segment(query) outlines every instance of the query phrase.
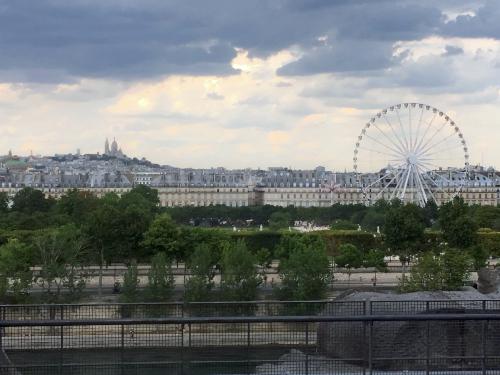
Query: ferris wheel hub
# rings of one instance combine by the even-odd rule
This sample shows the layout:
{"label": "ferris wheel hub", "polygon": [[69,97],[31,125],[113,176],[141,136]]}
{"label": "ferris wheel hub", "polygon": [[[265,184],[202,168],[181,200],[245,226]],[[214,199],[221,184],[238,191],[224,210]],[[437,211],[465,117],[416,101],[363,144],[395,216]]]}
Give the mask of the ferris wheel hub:
{"label": "ferris wheel hub", "polygon": [[410,165],[416,166],[418,163],[418,156],[413,153],[409,153],[407,157],[407,164]]}

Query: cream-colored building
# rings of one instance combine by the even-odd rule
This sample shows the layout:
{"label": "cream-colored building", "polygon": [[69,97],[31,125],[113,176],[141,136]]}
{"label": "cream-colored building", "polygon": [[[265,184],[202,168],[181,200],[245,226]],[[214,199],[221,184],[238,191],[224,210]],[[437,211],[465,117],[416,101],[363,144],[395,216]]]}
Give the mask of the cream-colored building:
{"label": "cream-colored building", "polygon": [[311,187],[261,187],[255,189],[256,197],[257,202],[263,205],[267,205],[287,207],[287,206],[304,207],[329,207],[332,203],[332,196],[331,189],[318,187],[315,188]]}
{"label": "cream-colored building", "polygon": [[239,207],[253,205],[252,196],[252,187],[237,187],[163,187],[157,188],[161,206],[165,207],[184,206],[199,206],[224,205],[234,207]]}
{"label": "cream-colored building", "polygon": [[[378,188],[373,188],[366,192],[362,192],[359,188],[351,187],[269,187],[237,186],[231,187],[226,186],[222,187],[157,187],[161,207],[198,206],[223,205],[237,207],[260,205],[307,207],[326,207],[336,204],[363,204],[370,205],[381,199],[389,200],[395,197],[390,188],[381,193]],[[455,195],[461,196],[467,204],[488,205],[497,206],[500,202],[500,188],[492,186],[477,186],[475,187],[463,187],[460,191],[453,188],[446,188],[434,191],[433,195],[438,205],[450,200]],[[124,194],[132,189],[125,187],[117,187],[95,188],[77,188],[82,191],[88,191],[101,198],[108,193]],[[46,196],[58,199],[72,189],[68,188],[39,188]],[[21,188],[17,187],[0,187],[0,192],[6,192],[13,197]],[[406,193],[407,197],[414,193],[410,188]]]}

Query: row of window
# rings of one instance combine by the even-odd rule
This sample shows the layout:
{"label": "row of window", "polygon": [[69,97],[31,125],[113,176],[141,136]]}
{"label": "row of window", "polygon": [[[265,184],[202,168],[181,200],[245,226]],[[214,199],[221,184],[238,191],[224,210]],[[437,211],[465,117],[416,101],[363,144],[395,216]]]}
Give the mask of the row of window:
{"label": "row of window", "polygon": [[221,188],[206,190],[196,190],[199,189],[208,189],[206,188],[199,188],[193,187],[195,188],[169,188],[166,192],[164,189],[166,188],[159,188],[159,194],[167,194],[177,192],[183,192],[187,193],[194,192],[199,194],[202,193],[206,193],[204,194],[217,192],[218,193],[248,193],[248,189],[232,188]]}
{"label": "row of window", "polygon": [[285,194],[283,193],[279,195],[281,199],[309,199],[309,198],[314,199],[329,199],[329,195],[327,194],[304,193],[292,193],[294,194],[289,193]]}
{"label": "row of window", "polygon": [[233,207],[240,207],[247,206],[249,202],[243,201],[232,201],[228,202],[220,201],[208,201],[210,202],[204,201],[162,201],[161,204],[165,207],[191,206],[204,206],[223,205]]}
{"label": "row of window", "polygon": [[280,206],[285,207],[289,206],[302,207],[314,207],[325,206],[329,206],[329,202],[325,205],[320,202],[316,201],[287,201],[277,200],[275,201],[266,201],[265,204],[268,204],[274,206]]}

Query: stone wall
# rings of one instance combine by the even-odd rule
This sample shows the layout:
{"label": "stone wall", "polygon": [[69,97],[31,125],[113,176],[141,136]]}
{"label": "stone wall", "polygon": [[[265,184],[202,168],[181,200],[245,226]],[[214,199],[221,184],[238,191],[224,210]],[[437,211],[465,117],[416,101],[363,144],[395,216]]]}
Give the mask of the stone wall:
{"label": "stone wall", "polygon": [[[349,360],[364,359],[367,363],[369,347],[369,337],[371,333],[373,368],[389,370],[413,369],[425,369],[427,356],[431,358],[429,366],[434,369],[459,367],[464,368],[476,368],[480,364],[479,360],[461,360],[446,357],[481,357],[483,352],[482,329],[487,332],[485,342],[487,354],[491,355],[500,345],[500,322],[489,322],[483,327],[483,322],[473,321],[374,321],[370,334],[370,324],[363,322],[341,322],[321,323],[318,328],[318,352],[330,358]],[[478,308],[481,304],[472,301],[486,298],[473,290],[465,292],[414,293],[402,295],[375,293],[357,293],[345,297],[343,301],[357,301],[361,300],[387,302],[376,304],[377,309],[376,314],[388,314],[393,315],[426,313],[427,306],[433,306],[427,313],[481,313],[482,309]],[[414,306],[412,311],[404,312],[402,306]],[[426,300],[435,301],[429,305],[415,303]],[[412,304],[399,304],[404,301],[416,301]],[[403,358],[397,362],[387,358]],[[345,315],[340,311],[336,311],[336,315]],[[499,310],[487,310],[487,312],[500,312]]]}

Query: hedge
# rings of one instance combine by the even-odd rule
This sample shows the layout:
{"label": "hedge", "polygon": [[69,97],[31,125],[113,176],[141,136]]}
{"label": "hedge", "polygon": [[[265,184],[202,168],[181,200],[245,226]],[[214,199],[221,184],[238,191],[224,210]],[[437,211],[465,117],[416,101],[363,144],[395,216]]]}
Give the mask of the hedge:
{"label": "hedge", "polygon": [[279,243],[283,234],[282,232],[276,231],[271,231],[268,230],[260,232],[233,232],[230,237],[235,240],[243,239],[246,243],[248,249],[255,254],[258,251],[263,248],[267,249],[273,254],[276,247]]}
{"label": "hedge", "polygon": [[383,241],[382,236],[367,232],[354,230],[339,230],[337,231],[326,231],[318,232],[319,235],[323,237],[326,242],[327,254],[330,256],[338,255],[338,249],[343,244],[352,244],[363,251],[369,251],[370,249],[379,248],[383,245]]}
{"label": "hedge", "polygon": [[44,230],[4,230],[0,229],[0,246],[8,242],[9,239],[16,239],[24,243],[29,244],[32,242],[34,236],[43,231]]}
{"label": "hedge", "polygon": [[[339,246],[346,243],[352,244],[364,251],[376,248],[384,248],[383,236],[374,236],[373,233],[361,231],[339,230],[329,230],[302,234],[295,232],[291,232],[296,235],[313,236],[320,236],[325,240],[328,255],[332,256],[337,255]],[[291,233],[287,231],[278,232],[276,231],[265,231],[261,232],[235,232],[230,237],[234,239],[244,239],[248,247],[252,252],[256,252],[262,248],[266,248],[274,253],[274,250],[279,243],[282,236]],[[478,243],[486,248],[489,254],[496,256],[500,256],[500,232],[478,232]],[[436,231],[426,231],[424,235],[425,239],[424,250],[429,250],[439,245],[443,240],[440,232]]]}
{"label": "hedge", "polygon": [[250,251],[256,252],[262,248],[266,248],[273,253],[280,241],[282,236],[290,234],[308,236],[320,236],[326,241],[327,255],[337,255],[339,246],[345,243],[350,243],[365,251],[382,246],[382,241],[380,236],[373,236],[375,234],[361,231],[339,230],[337,231],[321,231],[301,234],[297,232],[279,231],[245,232],[235,232],[230,235],[234,240],[243,239],[246,243]]}
{"label": "hedge", "polygon": [[478,232],[478,236],[479,242],[487,251],[490,255],[495,256],[500,256],[500,232]]}

